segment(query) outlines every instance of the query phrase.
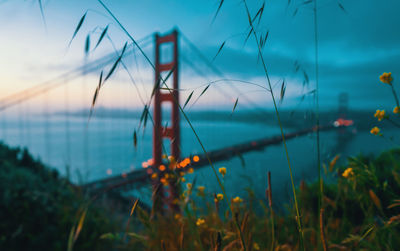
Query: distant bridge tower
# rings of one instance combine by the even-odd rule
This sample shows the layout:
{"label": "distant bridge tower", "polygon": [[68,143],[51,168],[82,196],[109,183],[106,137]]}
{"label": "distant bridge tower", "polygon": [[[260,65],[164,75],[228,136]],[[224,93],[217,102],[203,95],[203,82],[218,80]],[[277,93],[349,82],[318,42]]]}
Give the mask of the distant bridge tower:
{"label": "distant bridge tower", "polygon": [[346,118],[348,112],[349,98],[347,93],[343,92],[339,94],[338,101],[338,117],[343,119],[347,119]]}
{"label": "distant bridge tower", "polygon": [[[166,138],[170,139],[171,154],[173,158],[173,162],[180,160],[180,129],[179,106],[179,83],[178,74],[179,70],[178,53],[178,31],[175,30],[169,34],[162,36],[156,33],[155,36],[155,75],[154,98],[154,113],[153,118],[154,122],[153,135],[153,164],[155,169],[160,169],[160,166],[164,164],[162,156],[162,147],[163,139]],[[166,201],[172,210],[179,210],[179,207],[174,203],[174,199],[178,197],[177,178],[169,179],[169,197],[165,199],[164,190],[158,179],[153,186],[153,202],[156,210],[162,210],[162,209]],[[166,43],[172,43],[173,47],[173,58],[171,62],[165,63],[161,63],[160,46]],[[162,104],[165,102],[170,102],[172,107],[171,114],[171,123],[166,128],[162,122]],[[169,79],[172,79],[172,86],[167,86],[172,89],[164,92],[159,88],[165,83],[162,83],[161,74],[168,71]],[[160,170],[161,174],[163,174],[164,170]]]}

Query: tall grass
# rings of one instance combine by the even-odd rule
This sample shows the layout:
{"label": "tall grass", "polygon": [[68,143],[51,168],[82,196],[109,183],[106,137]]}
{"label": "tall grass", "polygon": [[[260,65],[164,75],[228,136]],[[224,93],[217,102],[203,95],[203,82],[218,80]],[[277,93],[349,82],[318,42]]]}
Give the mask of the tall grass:
{"label": "tall grass", "polygon": [[296,211],[296,219],[300,236],[301,244],[303,246],[304,235],[300,215],[301,215],[297,199],[294,181],[292,167],[285,138],[283,127],[275,98],[272,86],[267,68],[259,41],[251,16],[246,0],[242,0],[244,4],[246,13],[248,17],[248,21],[251,28],[251,32],[257,45],[258,52],[258,56],[260,57],[263,68],[272,100],[277,119],[281,134],[283,144],[288,165],[290,177],[292,188],[293,195]]}

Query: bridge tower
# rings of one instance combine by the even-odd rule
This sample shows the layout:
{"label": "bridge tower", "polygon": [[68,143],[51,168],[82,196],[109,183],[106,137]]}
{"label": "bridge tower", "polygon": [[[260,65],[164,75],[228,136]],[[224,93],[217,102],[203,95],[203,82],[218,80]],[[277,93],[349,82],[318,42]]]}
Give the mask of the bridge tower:
{"label": "bridge tower", "polygon": [[346,114],[347,116],[348,110],[349,98],[347,93],[343,92],[339,94],[338,99],[338,117],[341,118],[346,119]]}
{"label": "bridge tower", "polygon": [[[164,164],[162,156],[163,153],[162,148],[163,139],[167,137],[170,141],[171,154],[173,158],[173,161],[180,161],[180,129],[179,106],[179,88],[178,35],[178,31],[174,30],[169,34],[161,36],[157,33],[155,35],[155,75],[154,98],[154,103],[153,118],[154,122],[153,135],[153,164],[155,169],[159,169],[160,166]],[[174,203],[174,199],[178,197],[177,178],[169,179],[169,194],[166,198],[164,189],[159,179],[153,183],[153,198],[154,208],[162,212],[165,201],[173,211],[179,210],[178,206]],[[161,63],[161,44],[172,43],[173,47],[173,54],[172,61],[165,63]],[[163,114],[162,104],[166,102],[171,103],[171,124],[166,126],[162,123],[163,119]],[[168,79],[172,79],[172,86],[167,86],[171,90],[165,91],[160,89],[163,84],[161,75],[163,72],[167,72]]]}

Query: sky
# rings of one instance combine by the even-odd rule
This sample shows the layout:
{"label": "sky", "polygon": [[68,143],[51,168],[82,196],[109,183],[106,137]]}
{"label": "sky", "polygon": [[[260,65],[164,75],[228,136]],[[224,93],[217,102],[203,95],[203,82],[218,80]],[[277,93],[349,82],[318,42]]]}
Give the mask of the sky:
{"label": "sky", "polygon": [[[53,78],[61,86],[21,105],[30,109],[76,109],[89,107],[101,70],[108,72],[112,64],[95,70],[73,80],[57,79],[57,76],[99,59],[122,48],[125,42],[129,42],[129,48],[134,48],[130,40],[100,4],[97,0],[42,0],[44,19],[41,13],[38,1],[4,0],[0,2],[0,27],[2,35],[0,41],[0,99]],[[239,97],[238,109],[254,108],[273,109],[271,95],[266,89],[267,83],[261,63],[257,55],[257,47],[253,36],[245,43],[249,30],[247,14],[242,0],[225,0],[214,21],[214,17],[219,4],[219,0],[148,0],[144,1],[124,0],[115,1],[103,0],[136,41],[141,41],[146,54],[153,60],[152,34],[156,32],[165,33],[176,28],[198,48],[200,52],[222,72],[223,76],[214,73],[188,45],[184,40],[180,39],[180,76],[181,100],[185,100],[193,90],[196,98],[208,83],[215,81],[206,93],[193,105],[194,97],[189,104],[189,109],[232,109],[235,101]],[[338,96],[342,92],[348,93],[350,109],[393,109],[394,101],[389,86],[379,82],[379,75],[385,72],[393,72],[395,90],[400,91],[398,79],[400,72],[400,34],[397,30],[400,19],[400,0],[317,0],[317,9],[319,76],[319,102],[322,109],[336,109]],[[316,85],[314,19],[313,4],[304,4],[300,1],[268,0],[262,18],[256,29],[258,36],[269,34],[263,53],[275,95],[279,98],[282,81],[287,85],[284,101],[279,106],[283,109],[303,108],[312,109],[316,103],[312,93]],[[134,81],[135,86],[122,65],[103,88],[97,106],[131,108],[141,108],[150,97],[154,74],[150,66],[136,48],[133,53],[124,58],[124,62]],[[260,0],[246,0],[253,16],[264,3]],[[87,12],[85,21],[69,47],[68,44],[80,19]],[[108,24],[108,37],[93,51],[101,32]],[[90,35],[90,52],[87,57],[84,52],[85,40]],[[167,48],[162,52],[166,55],[171,51]],[[223,49],[215,56],[223,42]],[[222,79],[230,79],[235,81],[219,81]],[[297,64],[300,70],[295,71]],[[305,82],[305,74],[309,80]]]}

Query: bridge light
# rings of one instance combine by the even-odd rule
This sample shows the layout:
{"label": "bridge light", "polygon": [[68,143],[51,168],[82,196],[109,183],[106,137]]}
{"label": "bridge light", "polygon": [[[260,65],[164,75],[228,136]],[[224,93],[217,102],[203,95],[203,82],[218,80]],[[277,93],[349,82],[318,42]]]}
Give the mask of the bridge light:
{"label": "bridge light", "polygon": [[160,165],[159,168],[160,171],[165,171],[166,169],[165,165]]}
{"label": "bridge light", "polygon": [[186,164],[190,164],[191,163],[190,158],[185,158],[184,160]]}

